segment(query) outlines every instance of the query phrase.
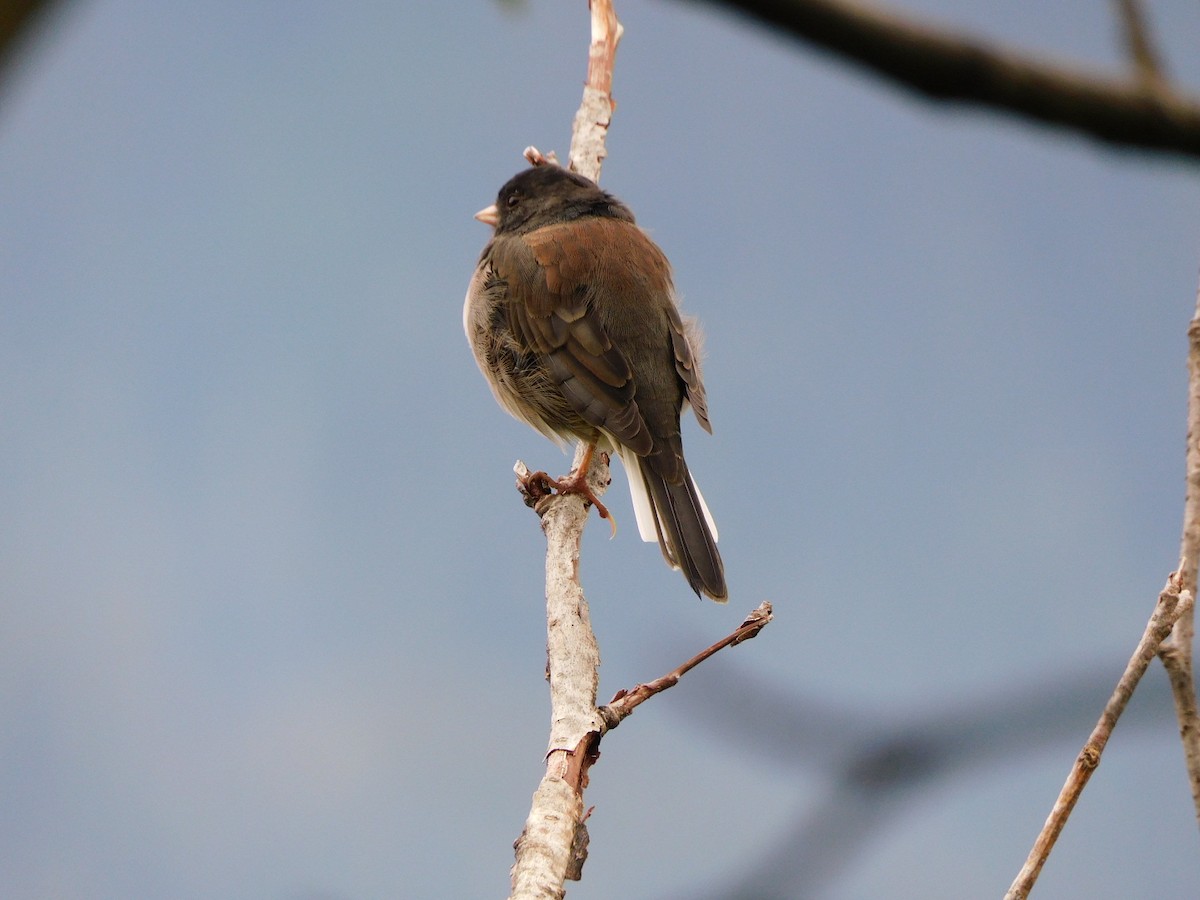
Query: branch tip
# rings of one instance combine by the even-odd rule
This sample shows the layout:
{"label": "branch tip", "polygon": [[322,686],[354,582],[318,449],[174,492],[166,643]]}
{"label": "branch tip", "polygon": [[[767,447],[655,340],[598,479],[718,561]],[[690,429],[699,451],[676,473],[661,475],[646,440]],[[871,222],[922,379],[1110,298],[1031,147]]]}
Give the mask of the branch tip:
{"label": "branch tip", "polygon": [[524,149],[522,156],[533,166],[552,165],[559,165],[555,151],[544,154],[534,146],[530,145]]}
{"label": "branch tip", "polygon": [[749,614],[736,631],[739,636],[732,641],[732,646],[756,637],[767,624],[773,620],[773,607],[769,601],[764,600],[759,606]]}

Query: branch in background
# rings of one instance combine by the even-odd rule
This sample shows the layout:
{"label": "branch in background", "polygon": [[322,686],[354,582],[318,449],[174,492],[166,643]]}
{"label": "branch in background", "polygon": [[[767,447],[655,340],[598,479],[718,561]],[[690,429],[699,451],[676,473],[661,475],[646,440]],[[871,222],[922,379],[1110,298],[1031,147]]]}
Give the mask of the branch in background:
{"label": "branch in background", "polygon": [[1116,0],[1126,48],[1133,64],[1134,73],[1141,83],[1152,89],[1159,89],[1167,86],[1164,69],[1150,34],[1141,0]]}
{"label": "branch in background", "polygon": [[19,48],[30,39],[31,34],[47,17],[47,13],[58,4],[49,0],[7,0],[0,4],[0,88],[3,87],[9,73],[5,71],[11,64]]}
{"label": "branch in background", "polygon": [[[670,891],[670,896],[701,900],[751,900],[822,897],[838,893],[839,881],[872,852],[871,843],[905,828],[902,820],[960,783],[987,783],[997,772],[1069,745],[1079,746],[1078,734],[1096,725],[1095,707],[1110,693],[1114,660],[1041,672],[1019,683],[1011,680],[959,695],[949,684],[927,696],[918,709],[856,710],[832,699],[814,684],[805,692],[733,666],[715,659],[704,693],[686,692],[670,708],[704,739],[724,742],[748,770],[774,771],[782,792],[796,796],[795,810],[754,841],[735,869],[718,880],[691,875],[692,884]],[[1129,707],[1121,719],[1125,733],[1160,734],[1173,717],[1169,696],[1142,684],[1140,702]],[[966,897],[961,885],[947,884],[947,890]]]}
{"label": "branch in background", "polygon": [[[1197,565],[1200,560],[1200,291],[1189,329],[1189,381],[1186,460],[1186,492],[1180,552],[1179,577],[1182,589],[1195,595],[1197,586]],[[1170,681],[1190,785],[1197,817],[1200,822],[1200,717],[1198,713],[1193,669],[1194,613],[1189,609],[1178,621],[1159,653]]]}
{"label": "branch in background", "polygon": [[1100,762],[1102,753],[1115,726],[1139,682],[1177,621],[1193,609],[1193,594],[1183,588],[1180,573],[1174,572],[1168,579],[1142,637],[1101,716],[1078,757],[1023,867],[1005,895],[1005,900],[1023,900],[1027,897],[1086,784]]}
{"label": "branch in background", "polygon": [[878,9],[839,0],[717,0],[720,5],[733,9],[869,69],[896,84],[933,99],[979,105],[1091,137],[1113,145],[1200,159],[1200,100],[1160,82],[1151,85],[1140,79],[1119,79],[1075,69]]}

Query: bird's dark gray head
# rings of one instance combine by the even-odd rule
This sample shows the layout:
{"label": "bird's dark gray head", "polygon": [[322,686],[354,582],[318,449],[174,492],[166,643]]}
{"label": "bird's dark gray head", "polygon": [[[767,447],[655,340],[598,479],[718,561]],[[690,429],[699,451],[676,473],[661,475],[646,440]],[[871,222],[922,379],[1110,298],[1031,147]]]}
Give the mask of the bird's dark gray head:
{"label": "bird's dark gray head", "polygon": [[530,168],[513,177],[500,190],[496,203],[496,233],[526,233],[545,226],[592,216],[615,218],[633,222],[635,217],[626,206],[585,177],[557,165],[548,164]]}

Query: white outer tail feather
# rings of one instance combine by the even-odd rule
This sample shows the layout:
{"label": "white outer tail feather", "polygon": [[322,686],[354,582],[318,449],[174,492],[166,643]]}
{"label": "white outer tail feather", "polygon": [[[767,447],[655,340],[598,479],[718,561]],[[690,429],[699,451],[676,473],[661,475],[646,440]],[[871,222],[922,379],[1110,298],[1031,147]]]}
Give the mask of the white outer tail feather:
{"label": "white outer tail feather", "polygon": [[[619,447],[617,453],[621,460],[629,481],[632,502],[640,536],[644,542],[658,543],[658,535],[654,518],[654,512],[641,470],[639,456],[626,448]],[[718,541],[718,531],[712,516],[694,478],[691,479],[714,542]]]}

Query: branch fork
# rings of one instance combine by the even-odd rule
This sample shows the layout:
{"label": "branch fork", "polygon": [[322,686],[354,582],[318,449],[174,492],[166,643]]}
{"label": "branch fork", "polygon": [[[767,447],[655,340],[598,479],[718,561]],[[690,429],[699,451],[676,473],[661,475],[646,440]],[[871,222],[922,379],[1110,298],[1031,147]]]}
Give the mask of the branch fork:
{"label": "branch fork", "polygon": [[[588,784],[590,769],[600,757],[600,739],[648,698],[675,685],[684,674],[720,650],[756,636],[772,618],[771,604],[763,602],[736,630],[663,677],[618,693],[608,705],[597,708],[599,649],[590,622],[590,611],[578,578],[580,541],[590,512],[580,496],[569,494],[542,497],[534,502],[546,537],[547,670],[551,699],[551,729],[546,756],[546,771],[534,795],[523,832],[514,844],[516,860],[512,870],[512,898],[562,898],[564,881],[581,877],[588,841],[583,793]],[[596,454],[587,470],[587,484],[598,497],[610,482],[607,460]],[[577,449],[574,466],[582,464],[584,448]]]}

